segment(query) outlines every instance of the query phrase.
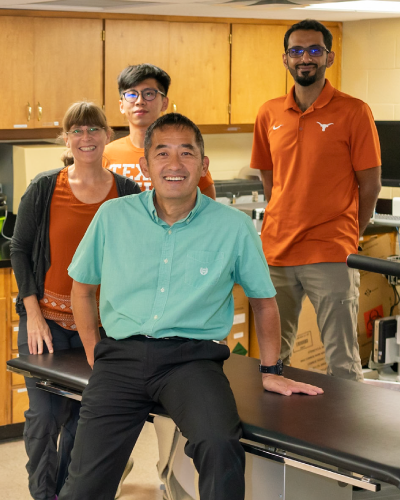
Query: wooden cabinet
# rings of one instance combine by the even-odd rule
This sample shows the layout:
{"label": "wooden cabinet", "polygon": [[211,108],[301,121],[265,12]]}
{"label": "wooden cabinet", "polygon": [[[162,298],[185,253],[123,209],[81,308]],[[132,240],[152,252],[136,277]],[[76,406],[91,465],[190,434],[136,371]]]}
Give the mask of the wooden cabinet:
{"label": "wooden cabinet", "polygon": [[34,46],[33,23],[31,18],[0,16],[0,63],[3,73],[0,82],[0,91],[1,95],[0,104],[0,128],[8,129],[19,128],[32,128],[34,124],[33,114],[29,110],[33,110],[34,102],[33,86],[34,60],[33,50]]}
{"label": "wooden cabinet", "polygon": [[73,102],[84,99],[92,100],[101,105],[103,101],[102,88],[102,21],[89,19],[12,17],[0,17],[0,61],[5,71],[0,83],[0,90],[3,97],[0,103],[0,128],[14,129],[59,127],[66,110]]}
{"label": "wooden cabinet", "polygon": [[[256,21],[221,19],[210,23],[206,18],[195,20],[184,18],[141,16],[101,16],[91,19],[89,14],[82,13],[82,18],[66,13],[55,14],[37,13],[30,15],[0,15],[0,60],[5,76],[0,81],[0,129],[27,129],[26,136],[19,134],[18,138],[40,137],[39,132],[27,130],[59,128],[66,110],[73,102],[85,99],[104,105],[110,126],[128,126],[126,119],[119,111],[117,76],[126,66],[147,62],[163,68],[171,75],[172,83],[169,92],[170,103],[167,112],[175,111],[186,115],[199,125],[253,124],[259,108],[266,100],[285,94],[294,82],[282,65],[283,37],[290,24],[286,21]],[[341,43],[341,24],[328,22],[328,26],[334,37],[335,64],[327,72],[327,77],[336,88],[340,89]]]}
{"label": "wooden cabinet", "polygon": [[0,425],[6,425],[8,422],[9,405],[8,388],[8,375],[5,369],[7,358],[8,349],[7,342],[7,307],[8,305],[5,290],[5,274],[3,269],[0,269]]}
{"label": "wooden cabinet", "polygon": [[172,82],[168,96],[170,100],[168,111],[176,111],[189,117],[197,124],[228,124],[230,47],[229,42],[230,24],[147,21],[122,21],[106,20],[105,60],[105,110],[111,126],[127,125],[126,119],[119,111],[117,81],[118,74],[127,66],[147,62],[163,68],[171,76]]}
{"label": "wooden cabinet", "polygon": [[331,32],[333,36],[333,40],[332,51],[335,52],[335,58],[334,63],[331,67],[327,69],[326,73],[326,77],[330,82],[336,89],[340,90],[341,86],[341,61],[342,39],[342,29],[338,26],[330,26],[328,27]]}
{"label": "wooden cabinet", "polygon": [[24,413],[27,409],[29,405],[29,401],[26,387],[20,387],[16,388],[12,388],[11,395],[12,400],[12,404],[11,423],[13,424],[22,422],[25,420]]}
{"label": "wooden cabinet", "polygon": [[102,37],[102,21],[89,19],[51,18],[34,18],[35,49],[34,54],[34,106],[35,128],[44,127],[61,126],[63,116],[70,105],[74,102],[82,100],[92,101],[101,106],[103,102],[102,73],[103,66],[102,55],[103,46]]}
{"label": "wooden cabinet", "polygon": [[254,123],[256,116],[261,105],[268,100],[286,94],[286,72],[282,60],[284,35],[287,30],[287,26],[281,25],[232,24],[232,57],[231,80],[231,123],[235,124]]}
{"label": "wooden cabinet", "polygon": [[171,23],[170,32],[170,74],[172,82],[169,94],[170,104],[168,111],[176,111],[187,116],[198,125],[229,124],[229,84],[230,62],[230,47],[229,40],[230,28],[229,24],[203,23],[186,23]]}
{"label": "wooden cabinet", "polygon": [[15,312],[15,298],[17,291],[15,278],[11,268],[4,268],[0,270],[0,426],[5,425],[22,422],[24,421],[24,411],[29,407],[28,397],[23,376],[6,371],[6,361],[10,359],[18,356],[18,347],[17,343],[18,335],[18,316]]}

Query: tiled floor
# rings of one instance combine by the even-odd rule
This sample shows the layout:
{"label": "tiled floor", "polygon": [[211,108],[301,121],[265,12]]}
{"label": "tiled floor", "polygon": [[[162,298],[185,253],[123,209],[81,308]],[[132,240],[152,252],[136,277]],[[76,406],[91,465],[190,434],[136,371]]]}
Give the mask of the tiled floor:
{"label": "tiled floor", "polygon": [[[156,470],[156,463],[158,459],[158,447],[153,425],[146,423],[132,455],[134,462],[134,468],[125,480],[120,498],[122,500],[162,500],[162,494]],[[26,457],[22,440],[12,440],[0,442],[0,500],[31,500],[27,486],[27,474],[25,469]],[[353,500],[400,500],[400,490],[392,486],[382,485],[382,492],[374,493],[363,491],[353,492]]]}
{"label": "tiled floor", "polygon": [[[122,500],[162,500],[162,494],[156,468],[156,463],[158,459],[158,447],[153,425],[151,424],[146,424],[135,447],[132,456],[134,460],[134,465],[133,469],[124,482],[120,498]],[[0,500],[31,500],[27,485],[27,475],[25,467],[26,457],[23,440],[0,441]]]}

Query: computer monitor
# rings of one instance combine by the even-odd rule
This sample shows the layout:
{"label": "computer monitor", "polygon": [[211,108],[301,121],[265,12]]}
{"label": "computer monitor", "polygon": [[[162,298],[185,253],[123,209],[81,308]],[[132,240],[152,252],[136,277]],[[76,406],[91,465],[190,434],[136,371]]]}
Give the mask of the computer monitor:
{"label": "computer monitor", "polygon": [[400,121],[375,121],[380,141],[382,160],[382,186],[393,186],[400,187]]}

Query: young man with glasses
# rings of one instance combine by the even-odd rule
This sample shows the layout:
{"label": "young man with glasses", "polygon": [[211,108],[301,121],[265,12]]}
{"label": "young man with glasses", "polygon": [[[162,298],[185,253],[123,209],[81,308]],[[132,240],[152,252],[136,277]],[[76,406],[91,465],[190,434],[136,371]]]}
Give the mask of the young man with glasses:
{"label": "young man with glasses", "polygon": [[261,170],[267,204],[262,234],[263,247],[277,295],[277,301],[280,313],[282,338],[281,359],[288,365],[293,349],[303,297],[307,294],[316,310],[318,324],[325,349],[329,374],[355,380],[363,379],[357,339],[357,327],[359,272],[348,268],[345,262],[348,254],[357,252],[358,241],[368,224],[380,190],[380,149],[378,136],[371,110],[364,102],[334,89],[325,76],[326,69],[332,66],[335,55],[332,51],[332,35],[326,27],[314,20],[304,20],[292,26],[285,35],[283,63],[294,79],[294,85],[287,95],[267,102],[260,108],[255,126],[251,167]]}
{"label": "young man with glasses", "polygon": [[[118,85],[120,97],[120,112],[126,116],[129,123],[129,135],[118,140],[111,142],[105,149],[103,165],[112,171],[131,178],[136,181],[143,191],[152,189],[152,181],[144,175],[140,167],[139,158],[144,156],[144,139],[147,128],[168,108],[168,99],[167,95],[171,79],[165,71],[151,64],[140,64],[126,67],[118,77]],[[202,193],[214,199],[216,198],[215,188],[211,175],[208,171],[206,176],[200,179],[199,186]]]}

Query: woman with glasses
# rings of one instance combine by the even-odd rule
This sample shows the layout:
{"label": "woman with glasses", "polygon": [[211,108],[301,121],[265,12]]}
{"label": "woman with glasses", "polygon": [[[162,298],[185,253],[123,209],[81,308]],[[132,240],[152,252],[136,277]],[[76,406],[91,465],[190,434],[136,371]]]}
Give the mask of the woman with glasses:
{"label": "woman with glasses", "polygon": [[[92,103],[79,102],[72,105],[67,111],[63,121],[63,137],[69,150],[67,156],[73,157],[73,163],[62,168],[41,173],[30,184],[21,200],[11,247],[11,259],[19,290],[16,308],[20,317],[18,343],[19,355],[38,354],[82,346],[74,321],[70,298],[72,282],[67,273],[68,266],[83,235],[101,204],[110,199],[141,192],[139,186],[130,179],[118,175],[102,167],[103,152],[112,132],[101,109]],[[35,500],[51,500],[55,498],[65,481],[79,413],[80,404],[75,401],[45,392],[36,388],[36,379],[26,378],[29,401],[29,408],[25,413],[24,441],[28,457],[29,491]],[[57,440],[60,435],[60,442],[57,450]]]}

